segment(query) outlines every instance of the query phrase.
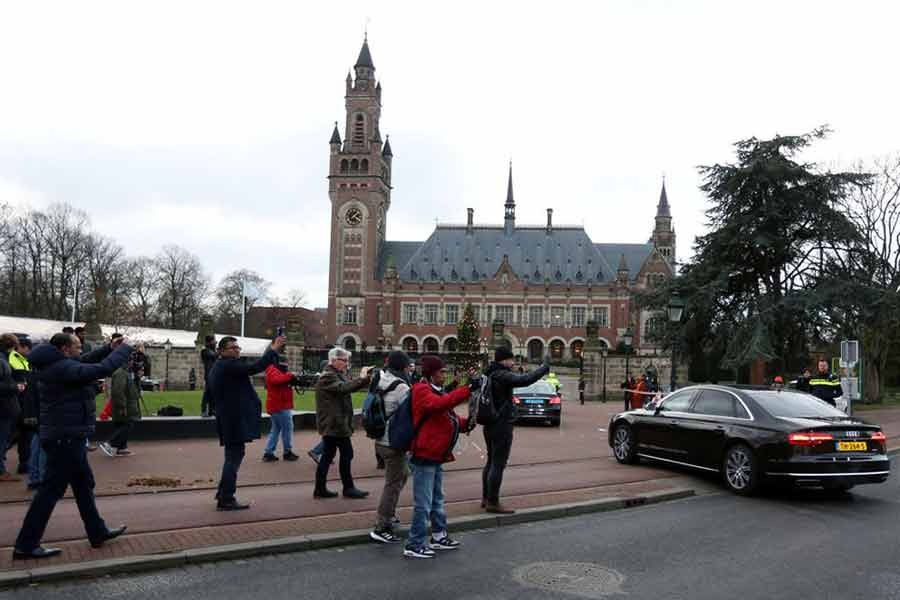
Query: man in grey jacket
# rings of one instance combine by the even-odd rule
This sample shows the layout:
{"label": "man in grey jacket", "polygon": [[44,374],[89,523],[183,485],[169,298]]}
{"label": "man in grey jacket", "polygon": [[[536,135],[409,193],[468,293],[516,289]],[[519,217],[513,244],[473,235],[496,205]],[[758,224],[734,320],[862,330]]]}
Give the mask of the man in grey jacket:
{"label": "man in grey jacket", "polygon": [[390,418],[408,394],[410,389],[408,374],[409,358],[403,351],[395,350],[388,355],[387,368],[381,371],[377,389],[383,396],[385,415],[388,420],[384,435],[375,441],[375,451],[377,456],[384,461],[384,486],[378,505],[375,527],[370,533],[371,539],[383,543],[393,543],[401,541],[393,532],[393,521],[400,493],[406,484],[409,474],[406,451],[390,448],[389,443]]}

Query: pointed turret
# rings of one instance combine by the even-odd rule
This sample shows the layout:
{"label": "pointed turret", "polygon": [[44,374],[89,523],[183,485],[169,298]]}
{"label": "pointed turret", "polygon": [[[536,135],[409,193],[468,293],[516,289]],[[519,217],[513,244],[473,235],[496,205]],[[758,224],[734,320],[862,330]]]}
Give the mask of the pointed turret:
{"label": "pointed turret", "polygon": [[625,253],[621,254],[619,264],[617,270],[617,280],[621,283],[627,283],[629,279],[630,271],[624,254]]}
{"label": "pointed turret", "polygon": [[335,144],[339,145],[342,143],[340,135],[338,128],[338,122],[335,120],[333,132],[330,140],[330,144]]}
{"label": "pointed turret", "polygon": [[374,71],[375,67],[371,55],[367,41],[367,35],[365,38],[357,60],[354,66],[355,68],[362,67],[368,68]]}
{"label": "pointed turret", "polygon": [[504,206],[505,210],[504,227],[505,233],[511,236],[515,228],[515,205],[513,192],[512,169],[511,161],[510,160],[509,168],[507,198]]}
{"label": "pointed turret", "polygon": [[671,218],[670,206],[669,205],[665,185],[665,181],[663,180],[660,196],[659,202],[657,208],[657,217],[666,217]]}
{"label": "pointed turret", "polygon": [[393,155],[389,139],[389,135],[387,135],[385,141],[383,148],[382,155],[385,157],[392,157]]}

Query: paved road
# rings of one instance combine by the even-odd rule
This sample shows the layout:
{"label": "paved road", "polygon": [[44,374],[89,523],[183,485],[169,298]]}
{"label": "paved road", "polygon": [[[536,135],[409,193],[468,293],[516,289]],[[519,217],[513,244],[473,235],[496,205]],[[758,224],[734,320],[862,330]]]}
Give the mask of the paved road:
{"label": "paved road", "polygon": [[279,556],[172,570],[155,574],[23,589],[6,593],[10,600],[120,598],[263,598],[270,600],[305,598],[373,598],[498,599],[579,598],[560,589],[567,587],[585,597],[604,597],[602,593],[619,590],[632,598],[663,599],[779,598],[900,599],[900,494],[900,479],[896,475],[887,484],[861,487],[846,495],[833,497],[819,491],[771,494],[746,500],[723,492],[657,506],[462,534],[463,549],[431,561],[403,560],[397,547],[367,546]]}

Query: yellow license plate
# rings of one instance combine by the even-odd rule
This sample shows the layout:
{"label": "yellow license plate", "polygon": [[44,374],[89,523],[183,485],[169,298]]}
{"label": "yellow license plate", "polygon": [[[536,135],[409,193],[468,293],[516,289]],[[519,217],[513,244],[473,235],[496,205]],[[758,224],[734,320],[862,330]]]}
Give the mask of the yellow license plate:
{"label": "yellow license plate", "polygon": [[867,451],[867,443],[859,441],[842,441],[837,443],[837,451]]}

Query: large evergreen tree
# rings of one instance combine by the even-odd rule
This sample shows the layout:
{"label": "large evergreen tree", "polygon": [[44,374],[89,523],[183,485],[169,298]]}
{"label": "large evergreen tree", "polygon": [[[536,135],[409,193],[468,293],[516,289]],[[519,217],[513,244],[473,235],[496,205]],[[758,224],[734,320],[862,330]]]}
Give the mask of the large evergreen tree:
{"label": "large evergreen tree", "polygon": [[[680,331],[693,354],[703,353],[712,360],[705,378],[712,378],[720,365],[735,369],[759,360],[768,362],[773,373],[798,369],[806,363],[809,344],[824,333],[819,326],[827,299],[816,290],[824,274],[826,258],[832,249],[849,247],[858,234],[838,206],[850,187],[865,179],[860,174],[823,172],[817,165],[798,162],[797,155],[828,132],[823,128],[801,136],[777,136],[769,140],[747,139],[736,143],[737,163],[700,167],[704,180],[701,188],[713,203],[707,213],[709,233],[696,239],[694,259],[682,266],[680,277],[672,283],[688,301],[688,324]],[[649,299],[649,305],[664,306],[669,290],[665,288]]]}

